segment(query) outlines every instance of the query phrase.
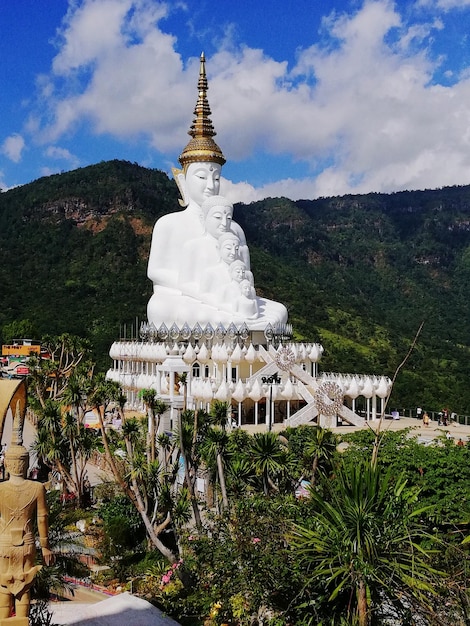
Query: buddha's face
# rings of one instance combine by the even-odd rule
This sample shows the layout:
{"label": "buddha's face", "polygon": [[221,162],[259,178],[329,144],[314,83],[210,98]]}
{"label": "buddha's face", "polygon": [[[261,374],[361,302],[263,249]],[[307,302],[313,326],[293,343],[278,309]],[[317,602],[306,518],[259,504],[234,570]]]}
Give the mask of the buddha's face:
{"label": "buddha's face", "polygon": [[238,238],[234,237],[232,238],[224,238],[224,239],[219,248],[220,252],[220,256],[223,262],[230,264],[238,258],[239,244]]}
{"label": "buddha's face", "polygon": [[230,273],[231,279],[239,283],[245,278],[245,266],[243,262],[239,261],[235,261],[230,268]]}
{"label": "buddha's face", "polygon": [[191,163],[187,169],[185,176],[186,190],[190,200],[200,206],[206,198],[219,194],[220,184],[221,165],[216,163],[208,162]]}
{"label": "buddha's face", "polygon": [[247,297],[251,299],[252,295],[252,290],[251,283],[247,280],[243,280],[240,284],[240,289],[242,294]]}
{"label": "buddha's face", "polygon": [[215,206],[209,210],[205,220],[205,230],[214,237],[218,238],[222,234],[229,231],[232,219],[233,209],[231,206]]}

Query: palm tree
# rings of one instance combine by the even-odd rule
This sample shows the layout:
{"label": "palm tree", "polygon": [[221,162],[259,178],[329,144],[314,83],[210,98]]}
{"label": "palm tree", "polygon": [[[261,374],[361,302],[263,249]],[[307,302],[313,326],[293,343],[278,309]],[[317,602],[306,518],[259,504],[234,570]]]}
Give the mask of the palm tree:
{"label": "palm tree", "polygon": [[[151,462],[155,461],[156,455],[156,449],[155,445],[156,441],[156,435],[159,431],[160,417],[168,408],[166,404],[158,396],[155,390],[151,389],[141,389],[138,395],[146,407],[149,420],[149,436],[150,442],[149,459]],[[159,418],[156,420],[156,415]]]}
{"label": "palm tree", "polygon": [[222,499],[222,506],[223,510],[228,510],[229,504],[226,486],[224,466],[224,453],[227,449],[228,437],[227,433],[219,426],[212,426],[207,432],[202,446],[203,456],[206,465],[210,467],[216,465]]}
{"label": "palm tree", "polygon": [[79,478],[77,454],[77,442],[76,421],[71,413],[67,412],[64,416],[63,421],[63,431],[68,440],[69,444],[70,454],[72,462],[73,473],[75,480],[76,494],[80,503],[82,500],[82,488],[81,490],[82,483]]}
{"label": "palm tree", "polygon": [[285,461],[285,453],[278,436],[275,432],[270,431],[262,433],[254,433],[248,453],[257,474],[262,476],[264,494],[268,495],[270,489],[277,491],[277,488],[270,475],[282,469]]}
{"label": "palm tree", "polygon": [[433,581],[443,574],[432,568],[430,561],[431,552],[421,545],[424,536],[428,542],[434,539],[425,533],[420,525],[420,517],[425,510],[416,503],[416,491],[407,488],[404,478],[395,479],[390,472],[383,474],[376,465],[365,463],[347,468],[340,468],[334,481],[325,481],[325,489],[330,490],[328,499],[311,489],[311,503],[315,512],[311,527],[295,526],[293,541],[294,548],[311,581],[322,584],[327,593],[330,612],[335,607],[344,616],[362,626],[371,624],[371,615],[385,606],[393,606],[404,615],[411,607],[413,611],[426,610],[428,595],[434,593]]}
{"label": "palm tree", "polygon": [[69,378],[66,389],[65,389],[61,399],[61,402],[64,407],[74,415],[76,422],[77,429],[78,431],[79,425],[83,423],[86,406],[86,392],[88,384],[88,378],[75,371]]}
{"label": "palm tree", "polygon": [[312,461],[312,478],[311,482],[313,486],[316,480],[317,472],[321,466],[325,466],[329,464],[336,451],[338,440],[337,436],[330,430],[319,427],[312,428],[312,436],[305,445],[305,455]]}
{"label": "palm tree", "polygon": [[61,399],[64,392],[68,385],[69,379],[78,366],[83,364],[90,353],[90,343],[86,340],[70,334],[65,333],[56,337],[45,336],[42,341],[42,345],[47,348],[51,356],[49,360],[41,360],[38,364],[39,368],[44,369],[49,377],[48,393],[50,398],[57,399]]}
{"label": "palm tree", "polygon": [[122,429],[127,451],[127,458],[130,468],[130,480],[133,497],[133,501],[144,523],[149,537],[153,544],[160,552],[164,556],[171,562],[176,561],[176,556],[168,547],[164,545],[159,536],[164,529],[168,527],[171,521],[171,517],[167,515],[163,523],[156,528],[149,515],[149,501],[147,491],[142,492],[142,488],[145,487],[144,477],[146,472],[139,474],[140,469],[138,461],[136,463],[135,447],[138,442],[140,428],[136,419],[129,419],[124,422]]}
{"label": "palm tree", "polygon": [[[230,493],[239,496],[245,494],[249,487],[249,485],[253,483],[254,473],[252,464],[248,458],[244,458],[238,454],[231,458],[227,468],[227,481],[229,485]],[[230,436],[228,447],[230,451],[231,438]]]}
{"label": "palm tree", "polygon": [[195,488],[197,476],[198,466],[196,450],[197,444],[197,434],[194,433],[194,424],[197,424],[197,420],[196,411],[186,410],[178,411],[178,435],[180,454],[184,464],[185,477],[196,526],[200,532],[202,529],[202,521],[196,494],[196,488]]}
{"label": "palm tree", "polygon": [[225,430],[228,421],[228,417],[231,411],[231,403],[225,402],[218,400],[214,400],[211,405],[210,410],[210,415],[212,419],[213,423],[219,426]]}
{"label": "palm tree", "polygon": [[33,444],[33,448],[41,459],[59,473],[63,480],[63,485],[67,487],[71,492],[75,491],[75,482],[70,471],[70,451],[63,427],[61,411],[59,402],[47,399],[43,407],[39,406],[37,408],[38,421],[36,437]]}
{"label": "palm tree", "polygon": [[227,425],[229,415],[231,411],[231,403],[214,400],[211,406],[209,415],[214,426],[210,428],[206,436],[209,454],[211,449],[215,453],[215,457],[217,468],[217,472],[221,492],[223,509],[227,510],[229,506],[226,485],[224,465],[224,454],[226,451],[228,440],[225,429]]}
{"label": "palm tree", "polygon": [[93,382],[90,388],[88,399],[90,406],[94,409],[98,416],[102,440],[105,452],[106,460],[112,472],[115,479],[124,491],[126,491],[126,486],[122,476],[118,469],[110,447],[108,435],[105,426],[105,418],[106,412],[110,404],[120,398],[122,394],[122,390],[119,384],[113,381],[107,380],[103,374],[98,374],[93,378]]}
{"label": "palm tree", "polygon": [[162,460],[164,468],[164,472],[167,473],[171,458],[177,443],[172,442],[172,438],[166,433],[164,432],[157,436],[157,441],[161,455]]}

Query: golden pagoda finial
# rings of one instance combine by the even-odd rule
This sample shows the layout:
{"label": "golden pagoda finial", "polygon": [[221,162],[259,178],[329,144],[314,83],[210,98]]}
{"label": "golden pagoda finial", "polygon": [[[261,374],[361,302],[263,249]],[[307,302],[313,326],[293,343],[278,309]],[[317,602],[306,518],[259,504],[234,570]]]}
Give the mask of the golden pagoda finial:
{"label": "golden pagoda finial", "polygon": [[25,477],[29,462],[29,453],[23,444],[23,432],[26,410],[26,403],[27,393],[25,381],[21,381],[11,396],[10,405],[13,415],[13,420],[11,436],[11,442],[5,454],[5,459],[8,471],[16,475],[22,475]]}
{"label": "golden pagoda finial", "polygon": [[205,67],[205,56],[202,51],[200,58],[200,68],[198,84],[198,98],[194,112],[195,118],[188,133],[192,138],[184,149],[179,158],[180,162],[185,171],[189,163],[202,162],[216,162],[223,166],[226,161],[220,148],[213,139],[216,134],[210,118],[211,112],[207,97],[208,85]]}

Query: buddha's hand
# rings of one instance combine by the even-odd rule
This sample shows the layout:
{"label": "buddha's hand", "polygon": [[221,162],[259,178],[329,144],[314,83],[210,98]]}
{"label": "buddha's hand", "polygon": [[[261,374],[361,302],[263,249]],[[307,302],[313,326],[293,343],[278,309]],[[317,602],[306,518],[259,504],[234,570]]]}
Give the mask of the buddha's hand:
{"label": "buddha's hand", "polygon": [[42,554],[44,562],[47,566],[52,565],[55,561],[55,556],[49,548],[42,548]]}

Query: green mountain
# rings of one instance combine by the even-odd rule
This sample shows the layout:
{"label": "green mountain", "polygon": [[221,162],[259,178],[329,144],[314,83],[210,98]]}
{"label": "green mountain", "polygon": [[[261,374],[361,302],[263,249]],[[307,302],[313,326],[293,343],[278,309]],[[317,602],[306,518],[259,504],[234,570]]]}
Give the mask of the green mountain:
{"label": "green mountain", "polygon": [[[440,190],[335,197],[293,202],[281,197],[235,207],[235,217],[246,232],[258,293],[286,303],[298,339],[321,341],[325,349],[321,370],[392,375],[409,350],[421,323],[425,322],[412,354],[399,374],[392,399],[392,406],[409,407],[420,405],[435,411],[444,406],[461,413],[470,413],[470,391],[469,378],[470,314],[467,302],[470,277],[470,187],[453,187]],[[107,353],[112,340],[135,333],[136,319],[144,319],[152,287],[145,274],[152,228],[157,218],[178,208],[176,184],[163,173],[123,161],[112,161],[45,178],[0,194],[0,328],[6,330],[15,320],[30,320],[39,335],[67,332],[91,338],[102,369],[108,367]]]}

